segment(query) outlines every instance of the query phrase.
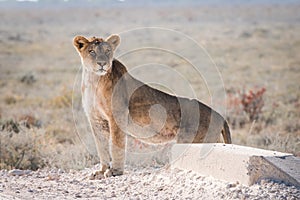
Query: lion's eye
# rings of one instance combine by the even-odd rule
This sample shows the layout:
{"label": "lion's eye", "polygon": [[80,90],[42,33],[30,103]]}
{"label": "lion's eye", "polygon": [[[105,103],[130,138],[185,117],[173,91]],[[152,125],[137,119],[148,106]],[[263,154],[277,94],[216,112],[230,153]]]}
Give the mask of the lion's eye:
{"label": "lion's eye", "polygon": [[93,50],[89,50],[90,55],[95,56],[96,54],[97,53]]}

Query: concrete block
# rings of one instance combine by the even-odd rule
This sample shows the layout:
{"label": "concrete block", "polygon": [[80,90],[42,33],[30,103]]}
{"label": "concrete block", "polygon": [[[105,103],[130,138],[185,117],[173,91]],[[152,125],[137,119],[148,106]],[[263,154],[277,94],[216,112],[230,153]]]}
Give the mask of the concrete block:
{"label": "concrete block", "polygon": [[238,182],[245,185],[251,185],[262,179],[269,179],[281,181],[300,187],[300,159],[291,154],[248,147],[230,144],[213,143],[215,144],[176,144],[172,147],[171,156],[171,167],[187,170],[192,170],[204,176],[211,176],[217,179],[233,182]]}

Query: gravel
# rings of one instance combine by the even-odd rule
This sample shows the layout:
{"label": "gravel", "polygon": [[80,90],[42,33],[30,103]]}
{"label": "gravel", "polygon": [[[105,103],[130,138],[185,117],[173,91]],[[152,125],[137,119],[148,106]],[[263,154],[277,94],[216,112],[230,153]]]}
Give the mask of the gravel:
{"label": "gravel", "polygon": [[35,171],[30,171],[14,170],[10,171],[4,170],[0,170],[0,199],[206,199],[286,199],[295,200],[300,198],[300,188],[282,183],[265,180],[251,186],[245,186],[238,183],[233,183],[217,180],[211,177],[204,177],[191,171],[186,171],[165,167],[159,168],[157,167],[137,168],[127,166],[124,175],[100,180],[89,180],[90,174],[100,166],[96,166],[79,171],[71,170],[67,172],[60,169],[42,169]]}

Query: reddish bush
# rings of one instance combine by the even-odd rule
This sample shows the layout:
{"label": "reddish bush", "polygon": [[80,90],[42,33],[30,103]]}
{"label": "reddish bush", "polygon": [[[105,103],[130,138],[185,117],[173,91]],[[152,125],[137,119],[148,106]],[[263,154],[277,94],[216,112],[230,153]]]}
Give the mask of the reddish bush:
{"label": "reddish bush", "polygon": [[247,122],[257,120],[260,115],[262,114],[262,110],[264,105],[264,100],[263,96],[266,90],[264,87],[253,90],[244,90],[241,92],[240,90],[232,89],[228,89],[227,92],[227,103],[226,101],[228,113],[227,119],[229,123],[230,123],[232,128],[243,128],[244,126]]}
{"label": "reddish bush", "polygon": [[243,107],[243,110],[248,114],[250,121],[257,120],[262,111],[264,104],[263,94],[264,94],[266,90],[263,86],[262,88],[254,92],[253,90],[249,90],[248,92],[244,92],[241,96],[241,103]]}

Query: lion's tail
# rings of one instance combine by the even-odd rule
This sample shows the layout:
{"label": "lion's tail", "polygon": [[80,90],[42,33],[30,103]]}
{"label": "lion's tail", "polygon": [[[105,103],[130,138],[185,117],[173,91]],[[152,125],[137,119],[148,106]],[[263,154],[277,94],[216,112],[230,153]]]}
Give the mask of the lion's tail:
{"label": "lion's tail", "polygon": [[230,144],[232,143],[231,138],[230,130],[228,124],[226,120],[224,120],[224,126],[223,124],[222,134],[224,141],[226,144]]}

